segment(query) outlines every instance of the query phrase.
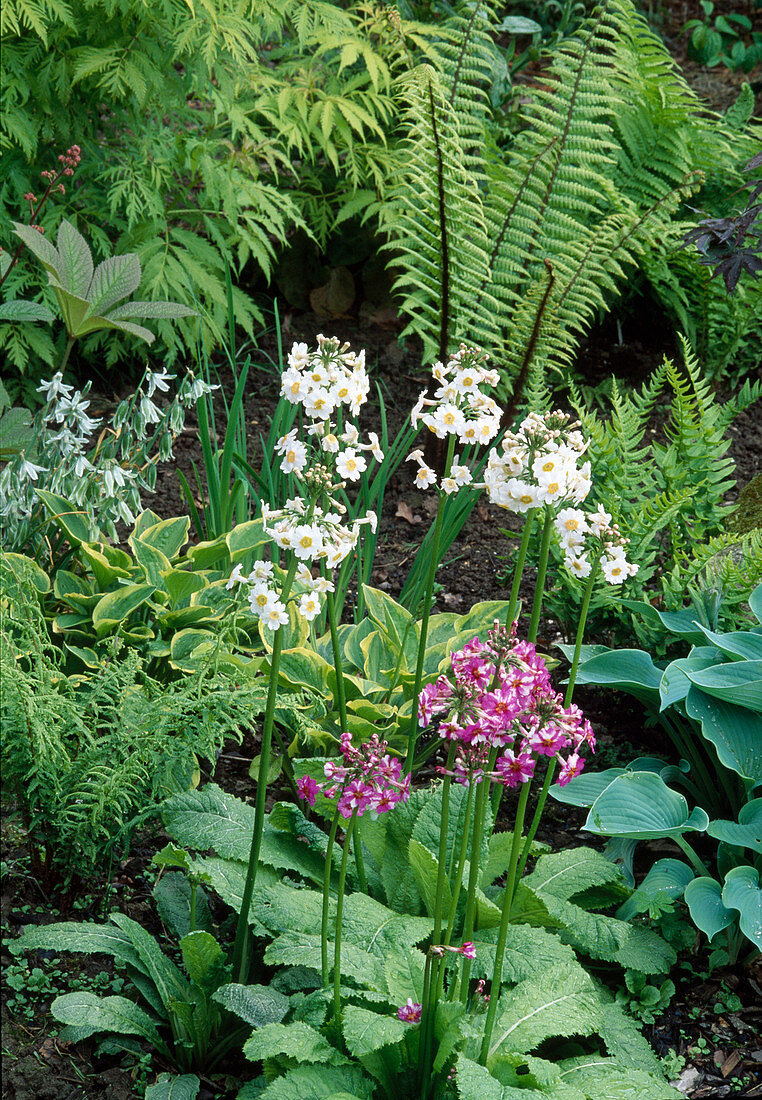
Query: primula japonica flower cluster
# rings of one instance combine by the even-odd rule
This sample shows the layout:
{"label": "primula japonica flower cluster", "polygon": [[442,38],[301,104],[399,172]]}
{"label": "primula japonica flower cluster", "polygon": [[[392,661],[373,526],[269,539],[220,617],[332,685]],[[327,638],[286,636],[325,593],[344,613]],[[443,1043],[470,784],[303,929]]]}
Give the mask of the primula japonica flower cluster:
{"label": "primula japonica flower cluster", "polygon": [[585,500],[591,488],[589,461],[580,464],[588,444],[566,414],[557,411],[542,416],[533,412],[522,421],[516,433],[507,433],[503,439],[501,449],[491,453],[485,473],[485,484],[491,503],[520,514],[547,504],[556,505],[567,502],[577,504]]}
{"label": "primula japonica flower cluster", "polygon": [[[336,569],[356,547],[363,524],[375,532],[377,519],[374,511],[346,522],[346,507],[335,497],[336,491],[359,479],[368,468],[369,458],[381,463],[384,457],[376,433],[370,433],[364,444],[355,425],[348,422],[340,432],[331,419],[344,407],[349,414],[356,414],[366,399],[370,387],[362,350],[358,355],[337,340],[318,335],[318,350],[310,352],[305,344],[293,344],[281,382],[281,395],[291,403],[301,405],[308,422],[301,438],[296,428],[279,439],[274,450],[280,457],[280,469],[300,481],[303,493],[288,500],[281,509],[262,504],[263,529],[279,549],[294,555],[300,564],[296,579],[302,589],[297,602],[298,615],[310,622],[321,612],[321,595],[334,591],[334,584],[325,577],[313,578],[311,566],[321,562],[330,570]],[[246,577],[238,567],[229,580],[228,587],[238,582],[249,587],[249,605],[262,624],[273,631],[288,622],[288,614],[278,579],[271,566],[260,564]]]}
{"label": "primula japonica flower cluster", "polygon": [[331,759],[324,764],[325,783],[319,784],[308,774],[298,780],[299,795],[313,806],[319,790],[329,799],[338,796],[337,809],[344,818],[349,819],[355,812],[359,817],[367,810],[376,814],[389,811],[400,802],[408,800],[410,793],[410,775],[401,776],[401,761],[387,752],[388,744],[376,735],[358,748],[353,747],[350,733],[341,735],[340,748],[343,764]]}
{"label": "primula japonica flower cluster", "polygon": [[[516,640],[510,631],[496,623],[485,643],[475,638],[451,656],[451,671],[423,689],[419,702],[419,724],[426,727],[437,717],[439,736],[457,745],[451,776],[460,783],[478,782],[486,778],[512,788],[532,779],[539,757],[556,758],[561,766],[558,781],[563,786],[582,771],[585,762],[579,751],[585,743],[594,751],[594,735],[589,723],[575,705],[564,707],[562,696],[553,690],[547,666],[530,642]],[[487,762],[497,753],[491,771]]]}
{"label": "primula japonica flower cluster", "polygon": [[[499,380],[499,373],[486,367],[487,355],[461,344],[459,351],[450,356],[446,365],[439,362],[432,367],[432,374],[439,384],[431,399],[424,390],[411,413],[411,422],[415,428],[421,422],[440,439],[454,435],[463,446],[490,443],[500,429],[501,409],[492,398],[482,392],[481,385],[495,386]],[[448,495],[473,482],[469,467],[461,462],[457,454],[438,487]],[[418,463],[415,485],[424,490],[436,483],[436,473],[424,462],[423,451],[419,449],[412,452],[407,458]]]}

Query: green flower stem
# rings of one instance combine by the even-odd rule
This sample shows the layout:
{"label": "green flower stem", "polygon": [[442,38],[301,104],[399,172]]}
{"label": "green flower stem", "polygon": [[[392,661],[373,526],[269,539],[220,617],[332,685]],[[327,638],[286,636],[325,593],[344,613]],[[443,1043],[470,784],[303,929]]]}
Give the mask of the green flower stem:
{"label": "green flower stem", "polygon": [[329,987],[330,979],[327,944],[328,940],[328,930],[330,899],[330,889],[333,859],[333,850],[340,818],[338,807],[334,813],[329,833],[326,851],[326,859],[323,884],[322,915],[321,922],[321,974],[324,989]]}
{"label": "green flower stem", "polygon": [[707,876],[711,878],[712,876],[710,871],[696,853],[688,841],[681,835],[677,835],[672,838],[686,855],[694,868],[700,876]]}
{"label": "green flower stem", "polygon": [[[444,885],[446,874],[448,833],[449,827],[449,795],[451,783],[451,777],[446,775],[443,783],[442,796],[442,808],[440,818],[440,831],[437,882],[433,922],[432,943],[438,944],[441,930]],[[449,747],[446,765],[447,772],[451,770],[456,748],[455,743],[451,742]]]}
{"label": "green flower stem", "polygon": [[[278,692],[278,676],[282,643],[282,627],[274,632],[273,646],[270,661],[270,673],[265,714],[264,718],[255,804],[255,814],[252,840],[240,914],[238,920],[232,960],[232,972],[237,983],[246,984],[248,978],[250,938],[248,917],[255,884],[264,825],[266,799],[276,699]],[[281,598],[286,605],[297,568],[297,561],[293,556],[282,591]]]}
{"label": "green flower stem", "polygon": [[[469,832],[473,804],[474,788],[473,782],[469,780],[466,808],[457,867],[452,888],[452,897],[447,926],[441,943],[446,946],[450,946],[453,931],[467,853]],[[442,967],[442,978],[444,971]]]}
{"label": "green flower stem", "polygon": [[[478,883],[481,844],[483,839],[486,808],[489,801],[489,783],[485,780],[479,784],[474,815],[474,825],[472,833],[471,855],[464,921],[463,942],[472,941],[475,925],[476,901],[476,891]],[[463,957],[462,962],[460,980],[452,986],[454,1000],[456,987],[459,989],[459,998],[465,1000],[470,979],[471,960]],[[494,771],[495,762],[499,749],[493,748],[490,753],[487,769],[488,773]]]}
{"label": "green flower stem", "polygon": [[68,362],[71,351],[75,342],[75,337],[68,335],[67,341],[61,363],[59,366],[59,372],[63,374]]}
{"label": "green flower stem", "polygon": [[479,1061],[481,1065],[486,1065],[492,1033],[498,1006],[502,969],[508,926],[518,878],[518,870],[517,863],[526,808],[531,785],[528,781],[522,785],[516,814],[511,852],[495,955],[494,967],[490,987],[490,997]]}
{"label": "green flower stem", "polygon": [[[440,490],[426,582],[413,694],[413,704],[409,731],[407,752],[402,771],[403,776],[411,771],[418,735],[418,709],[417,704],[422,685],[428,627],[435,575],[438,561],[446,495]],[[447,476],[453,461],[456,437],[450,434],[444,470]]]}
{"label": "green flower stem", "polygon": [[537,509],[530,509],[526,515],[520,544],[517,555],[509,601],[509,605],[506,620],[506,626],[510,628],[516,617],[521,582],[523,574],[524,566]]}
{"label": "green flower stem", "polygon": [[356,826],[354,830],[353,839],[355,862],[359,887],[362,892],[369,895],[369,893],[362,851],[361,829]]}
{"label": "green flower stem", "polygon": [[[567,685],[564,697],[564,706],[568,707],[571,703],[579,664],[587,617],[600,565],[600,557],[592,565],[583,596],[575,639],[575,646]],[[520,879],[527,862],[540,822],[557,765],[556,758],[550,758],[532,820],[522,851],[517,873]]]}
{"label": "green flower stem", "polygon": [[[329,590],[326,594],[326,605],[336,677],[336,701],[339,717],[341,732],[348,732],[346,702],[343,679],[343,672],[341,654],[336,617],[334,595]],[[326,577],[326,569],[325,564],[321,562],[321,571],[324,578]]]}
{"label": "green flower stem", "polygon": [[431,1017],[435,1011],[436,1005],[431,1003],[431,995],[432,977],[431,973],[432,963],[432,955],[427,951],[425,962],[424,979],[422,998],[422,1012],[419,1031],[418,1069],[418,1081],[421,1100],[426,1100],[431,1075],[429,1071],[430,1045],[429,1035],[433,1032],[433,1021]]}
{"label": "green flower stem", "polygon": [[536,581],[528,633],[528,640],[534,644],[536,640],[543,598],[546,577],[550,543],[554,514],[552,508],[546,505],[544,521],[541,539]]}
{"label": "green flower stem", "polygon": [[341,1036],[341,970],[340,972],[343,906],[347,866],[352,837],[357,815],[357,809],[355,807],[346,829],[339,875],[336,917],[334,956],[334,974],[333,978],[334,990],[334,1014],[333,1021],[338,1035]]}

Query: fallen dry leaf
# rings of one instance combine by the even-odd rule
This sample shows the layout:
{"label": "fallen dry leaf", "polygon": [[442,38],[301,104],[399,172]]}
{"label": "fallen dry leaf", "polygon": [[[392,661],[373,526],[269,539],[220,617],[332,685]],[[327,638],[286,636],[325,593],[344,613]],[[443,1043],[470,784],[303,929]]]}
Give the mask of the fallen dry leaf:
{"label": "fallen dry leaf", "polygon": [[738,1050],[734,1050],[725,1058],[720,1067],[720,1071],[723,1077],[727,1077],[743,1059]]}
{"label": "fallen dry leaf", "polygon": [[422,523],[422,517],[413,513],[409,504],[404,501],[399,501],[395,514],[395,518],[403,518],[409,523],[413,525]]}

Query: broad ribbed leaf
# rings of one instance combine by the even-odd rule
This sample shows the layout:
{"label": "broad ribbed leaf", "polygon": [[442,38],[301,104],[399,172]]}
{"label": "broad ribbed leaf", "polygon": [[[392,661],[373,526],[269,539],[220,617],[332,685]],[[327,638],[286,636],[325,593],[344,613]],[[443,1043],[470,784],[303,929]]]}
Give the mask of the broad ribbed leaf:
{"label": "broad ribbed leaf", "polygon": [[[321,967],[321,938],[319,934],[310,934],[291,931],[276,937],[265,950],[264,961],[271,965],[304,966],[320,971]],[[386,986],[383,963],[380,959],[354,944],[343,942],[341,954],[341,973],[363,986],[379,992],[385,992]],[[332,964],[334,956],[334,943],[329,941],[328,956]]]}
{"label": "broad ribbed leaf", "polygon": [[253,985],[244,985],[236,983],[231,983],[222,986],[213,994],[212,999],[253,1027],[260,1028],[268,1024],[281,1022],[289,1009],[289,998],[271,986]]}
{"label": "broad ribbed leaf", "polygon": [[181,1076],[165,1073],[161,1073],[154,1084],[147,1087],[145,1093],[145,1100],[196,1100],[201,1083],[195,1074],[185,1074]]}
{"label": "broad ribbed leaf", "polygon": [[722,893],[722,899],[724,906],[739,911],[739,923],[741,930],[749,940],[762,950],[762,891],[758,869],[747,866],[740,866],[732,869],[726,875]]}
{"label": "broad ribbed leaf", "polygon": [[409,998],[415,1003],[421,1003],[423,994],[424,970],[424,957],[422,952],[416,951],[394,952],[384,961],[384,972],[387,992],[394,1002],[400,1005],[405,1004]]}
{"label": "broad ribbed leaf", "polygon": [[171,1002],[189,1000],[189,985],[174,962],[164,953],[156,940],[143,927],[123,913],[112,913],[111,919],[130,939],[142,963],[142,967],[147,973],[158,991],[164,1006],[168,1007]]}
{"label": "broad ribbed leaf", "polygon": [[195,930],[183,937],[179,943],[185,968],[190,980],[209,993],[218,986],[225,970],[225,957],[222,949],[215,938],[209,931]]}
{"label": "broad ribbed leaf", "polygon": [[515,988],[502,993],[489,1051],[490,1057],[501,1049],[520,1052],[532,1050],[547,1038],[553,1036],[564,1037],[575,1034],[587,1035],[596,1033],[600,1017],[599,997],[593,983],[583,968],[577,965],[566,968],[555,968],[518,984]]}
{"label": "broad ribbed leaf", "polygon": [[549,894],[565,900],[590,888],[621,880],[621,870],[593,848],[568,848],[558,853],[551,853],[540,857],[532,873],[524,878],[524,884],[542,896]]}
{"label": "broad ribbed leaf", "polygon": [[652,772],[625,772],[611,783],[594,802],[583,828],[594,834],[645,839],[679,836],[688,831],[705,831],[709,820],[704,810],[696,807],[689,814],[687,802],[683,796],[665,785],[660,776]]}
{"label": "broad ribbed leaf", "polygon": [[701,723],[703,735],[714,744],[721,763],[745,778],[755,781],[762,780],[762,716],[732,702],[712,697],[693,685],[687,696],[685,704],[688,715]]}
{"label": "broad ribbed leaf", "polygon": [[684,896],[692,919],[698,928],[706,935],[710,942],[718,932],[732,924],[734,919],[734,913],[724,905],[722,898],[722,889],[719,883],[706,875],[694,879],[686,886]]}
{"label": "broad ribbed leaf", "polygon": [[125,320],[130,318],[151,319],[173,319],[193,315],[197,312],[194,309],[178,303],[162,301],[131,301],[115,308],[106,315],[107,320],[124,324]]}
{"label": "broad ribbed leaf", "polygon": [[116,302],[137,290],[141,277],[141,267],[137,254],[131,253],[108,258],[99,263],[94,272],[87,296],[90,302],[91,315],[102,315]]}
{"label": "broad ribbed leaf", "polygon": [[300,1063],[310,1063],[314,1062],[334,1066],[347,1064],[347,1058],[338,1050],[329,1044],[320,1032],[305,1023],[296,1022],[287,1024],[279,1023],[268,1023],[256,1030],[243,1046],[243,1053],[249,1060],[258,1061],[283,1055],[294,1059]]}
{"label": "broad ribbed leaf", "polygon": [[148,972],[135,949],[130,938],[125,932],[111,924],[99,925],[80,922],[65,922],[31,928],[29,926],[15,942],[16,946],[25,949],[40,949],[54,952],[67,951],[90,954],[99,953],[110,955],[117,961],[131,966],[147,974]]}
{"label": "broad ribbed leaf", "polygon": [[347,1049],[352,1056],[359,1058],[381,1048],[400,1041],[404,1036],[410,1025],[400,1020],[396,1016],[389,1013],[382,1014],[348,1004],[343,1011],[343,1032]]}
{"label": "broad ribbed leaf", "polygon": [[257,1100],[369,1100],[375,1094],[376,1083],[362,1071],[360,1067],[352,1065],[337,1067],[315,1065],[300,1067],[289,1071],[283,1076],[270,1083],[259,1096]]}
{"label": "broad ribbed leaf", "polygon": [[39,321],[50,322],[55,319],[55,315],[45,304],[22,299],[17,299],[0,303],[0,320],[15,322],[35,322]]}
{"label": "broad ribbed leaf", "polygon": [[643,1071],[632,1069],[623,1070],[622,1066],[614,1059],[592,1054],[564,1060],[559,1064],[561,1081],[578,1087],[586,1097],[593,1097],[608,1100],[679,1100],[682,1094],[662,1080]]}
{"label": "broad ribbed leaf", "polygon": [[[460,1054],[456,1064],[456,1081],[458,1093],[460,1100],[503,1100],[504,1091],[502,1086],[487,1068]],[[537,1093],[533,1090],[528,1095],[529,1100],[533,1100],[532,1093]]]}
{"label": "broad ribbed leaf", "polygon": [[749,848],[762,854],[762,798],[756,798],[744,805],[740,810],[737,823],[731,820],[719,820],[710,822],[706,832],[714,838],[732,845]]}
{"label": "broad ribbed leaf", "polygon": [[57,275],[62,289],[69,294],[82,299],[86,299],[93,274],[93,262],[91,252],[86,240],[71,223],[64,219],[60,223],[57,238]]}
{"label": "broad ribbed leaf", "polygon": [[120,996],[99,997],[84,990],[59,996],[52,1002],[51,1013],[59,1022],[75,1027],[88,1027],[92,1033],[103,1032],[137,1035],[147,1040],[160,1051],[168,1055],[167,1048],[160,1035],[153,1019],[144,1011],[132,1002]]}
{"label": "broad ribbed leaf", "polygon": [[42,262],[49,274],[55,272],[58,262],[58,255],[54,246],[41,234],[26,224],[13,222],[14,231],[35,256]]}
{"label": "broad ribbed leaf", "polygon": [[202,790],[185,792],[171,798],[162,805],[162,818],[166,829],[179,844],[202,851],[212,849],[224,858],[248,861],[251,845],[254,821],[254,809],[223,790],[214,784],[207,784]]}

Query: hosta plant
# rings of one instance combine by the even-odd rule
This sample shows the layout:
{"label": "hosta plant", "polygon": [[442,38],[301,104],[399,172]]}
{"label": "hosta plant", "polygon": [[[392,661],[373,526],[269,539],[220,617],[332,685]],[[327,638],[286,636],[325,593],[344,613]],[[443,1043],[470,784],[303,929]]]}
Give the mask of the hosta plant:
{"label": "hosta plant", "polygon": [[[695,605],[676,613],[647,610],[675,635],[693,644],[689,654],[658,668],[645,651],[589,647],[578,671],[578,681],[622,689],[640,699],[668,734],[681,758],[678,766],[650,757],[635,761],[627,768],[586,775],[551,793],[561,802],[591,807],[585,829],[626,843],[630,864],[635,841],[660,837],[670,837],[687,856],[688,862],[669,858],[658,861],[619,915],[630,915],[647,909],[653,897],[665,890],[672,898],[684,896],[692,919],[710,941],[726,929],[728,955],[733,961],[748,940],[756,951],[762,948],[762,800],[757,794],[762,784],[762,592],[761,585],[751,595],[750,606],[756,621],[746,629],[723,633],[705,624]],[[709,865],[688,840],[688,833],[704,834],[716,842]],[[673,787],[680,786],[695,804],[691,811],[686,798]]]}

